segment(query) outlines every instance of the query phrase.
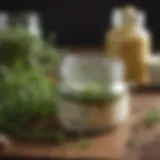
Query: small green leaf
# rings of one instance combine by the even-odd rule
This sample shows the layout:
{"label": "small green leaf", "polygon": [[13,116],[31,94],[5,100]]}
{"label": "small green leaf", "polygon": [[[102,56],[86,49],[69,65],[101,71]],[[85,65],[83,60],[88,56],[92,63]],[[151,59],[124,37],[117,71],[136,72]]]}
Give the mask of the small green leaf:
{"label": "small green leaf", "polygon": [[88,139],[84,138],[86,139],[81,139],[80,142],[80,147],[84,148],[82,149],[87,149],[91,147],[92,144],[90,139]]}
{"label": "small green leaf", "polygon": [[144,122],[147,127],[152,127],[158,123],[160,123],[160,110],[156,108],[150,108],[147,112],[144,119]]}
{"label": "small green leaf", "polygon": [[65,134],[62,132],[56,132],[53,134],[55,142],[60,143],[61,143],[65,142],[66,138]]}
{"label": "small green leaf", "polygon": [[133,148],[135,145],[135,141],[133,139],[129,139],[131,140],[128,140],[127,145],[128,148]]}

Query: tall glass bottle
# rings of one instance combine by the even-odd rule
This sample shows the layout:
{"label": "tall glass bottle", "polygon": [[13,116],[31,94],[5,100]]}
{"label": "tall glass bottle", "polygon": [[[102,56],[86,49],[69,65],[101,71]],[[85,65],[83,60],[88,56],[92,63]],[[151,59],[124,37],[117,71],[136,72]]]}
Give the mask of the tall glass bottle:
{"label": "tall glass bottle", "polygon": [[148,65],[149,54],[151,51],[151,40],[150,35],[144,24],[144,22],[145,18],[144,13],[140,12],[131,6],[126,6],[128,7],[125,7],[122,14],[123,16],[122,20],[122,25],[120,30],[121,37],[119,45],[119,56],[123,61],[126,67],[126,79],[128,82],[143,83],[149,82],[150,79]]}

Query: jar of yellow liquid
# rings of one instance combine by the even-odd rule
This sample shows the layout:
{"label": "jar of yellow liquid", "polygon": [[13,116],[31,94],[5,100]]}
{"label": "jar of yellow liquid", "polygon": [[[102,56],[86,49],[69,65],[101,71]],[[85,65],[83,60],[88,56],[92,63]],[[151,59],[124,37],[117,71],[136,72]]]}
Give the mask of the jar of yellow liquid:
{"label": "jar of yellow liquid", "polygon": [[128,7],[125,7],[122,13],[122,23],[120,31],[120,38],[119,42],[118,53],[119,57],[123,60],[124,63],[126,68],[125,69],[126,73],[125,74],[126,81],[130,83],[148,83],[150,80],[148,64],[149,55],[151,51],[151,40],[149,32],[147,30],[144,25],[144,21],[145,15],[134,8],[130,6],[126,6]]}
{"label": "jar of yellow liquid", "polygon": [[105,35],[105,53],[107,56],[114,57],[118,54],[118,47],[120,32],[121,20],[122,22],[121,17],[121,8],[115,8],[111,13],[111,26],[110,28]]}

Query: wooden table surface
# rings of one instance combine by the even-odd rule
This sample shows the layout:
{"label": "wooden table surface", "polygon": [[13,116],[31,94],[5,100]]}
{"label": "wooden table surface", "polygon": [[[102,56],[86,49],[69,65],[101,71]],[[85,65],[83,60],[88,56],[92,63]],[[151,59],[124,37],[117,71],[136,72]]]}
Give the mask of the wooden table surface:
{"label": "wooden table surface", "polygon": [[[160,89],[156,92],[151,92],[149,88],[144,92],[136,93],[132,94],[131,99],[131,105],[133,110],[131,118],[127,123],[120,126],[112,132],[101,135],[95,136],[97,137],[90,138],[91,144],[90,148],[83,147],[79,139],[60,146],[48,145],[33,144],[29,143],[27,144],[15,142],[12,143],[12,147],[6,151],[0,152],[0,159],[8,157],[9,160],[15,158],[16,160],[21,159],[45,159],[43,160],[60,158],[62,159],[66,158],[70,159],[81,158],[102,159],[117,160],[160,160],[160,145],[154,149],[150,149],[154,147],[151,143],[154,138],[154,131],[143,128],[136,134],[132,132],[132,127],[133,121],[135,117],[142,114],[146,112],[147,108],[153,106],[160,106]],[[82,48],[82,47],[78,48],[76,47],[71,50],[72,52],[87,53],[98,53],[103,54],[103,48],[99,49],[100,48],[93,48],[91,49],[86,47]],[[131,137],[134,137],[135,141],[137,144],[135,148],[129,149],[126,145]],[[146,148],[143,146],[149,146]],[[157,133],[160,134],[160,132]]]}
{"label": "wooden table surface", "polygon": [[[66,158],[70,159],[81,158],[102,159],[119,160],[134,160],[160,160],[160,144],[158,149],[154,149],[155,153],[149,149],[144,149],[144,145],[145,147],[153,139],[154,131],[150,130],[144,128],[137,132],[138,135],[134,135],[137,146],[133,149],[128,149],[127,145],[128,141],[133,135],[131,127],[135,116],[143,114],[149,107],[154,106],[160,107],[160,92],[158,93],[150,92],[145,92],[141,93],[136,93],[132,94],[131,102],[132,104],[132,117],[127,123],[120,126],[112,132],[101,135],[98,135],[90,139],[91,145],[87,148],[82,145],[81,140],[77,140],[64,144],[60,146],[49,145],[29,144],[31,143],[25,144],[20,143],[16,142],[13,142],[12,147],[5,151],[0,153],[1,158],[5,156],[12,157],[10,158],[17,157],[32,159],[37,158],[35,159],[49,158],[47,159],[62,158]],[[147,158],[152,157],[152,159],[144,159],[144,157],[147,153]],[[159,130],[157,133],[160,134]]]}

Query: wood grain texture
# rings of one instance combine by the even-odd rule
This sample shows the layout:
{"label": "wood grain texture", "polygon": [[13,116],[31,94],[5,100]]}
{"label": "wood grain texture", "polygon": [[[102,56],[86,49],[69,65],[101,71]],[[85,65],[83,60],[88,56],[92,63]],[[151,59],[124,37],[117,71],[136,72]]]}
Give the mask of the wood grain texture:
{"label": "wood grain texture", "polygon": [[[154,93],[152,92],[150,93],[146,91],[141,93],[132,93],[132,118],[127,123],[122,125],[118,127],[112,132],[90,138],[89,137],[91,145],[89,148],[82,147],[81,140],[76,140],[70,141],[64,144],[59,146],[38,144],[29,144],[31,143],[26,144],[18,142],[12,143],[12,147],[9,149],[0,153],[0,157],[5,156],[15,157],[19,157],[26,158],[24,157],[40,159],[45,158],[51,159],[58,158],[66,158],[70,159],[79,158],[93,158],[102,159],[121,160],[124,156],[124,159],[134,160],[159,160],[160,156],[160,147],[158,142],[160,138],[158,135],[160,130],[154,129],[150,129],[146,128],[142,125],[139,125],[138,131],[134,133],[132,129],[132,124],[138,124],[140,119],[148,109],[152,106],[159,107],[160,101],[160,93]],[[135,148],[129,149],[125,146],[130,138],[133,138],[136,144]],[[155,141],[155,134],[158,138]],[[150,156],[153,159],[149,159]],[[156,146],[154,143],[156,141]],[[154,149],[157,145],[158,147]],[[145,157],[147,154],[147,159]]]}

